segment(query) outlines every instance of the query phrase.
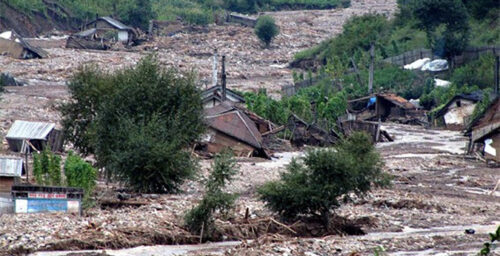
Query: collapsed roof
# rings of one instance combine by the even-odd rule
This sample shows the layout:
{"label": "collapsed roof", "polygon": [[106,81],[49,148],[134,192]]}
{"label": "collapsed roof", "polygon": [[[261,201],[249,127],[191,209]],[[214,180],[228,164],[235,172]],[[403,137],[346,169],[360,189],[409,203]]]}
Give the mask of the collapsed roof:
{"label": "collapsed roof", "polygon": [[14,31],[7,31],[0,34],[0,55],[5,54],[14,58],[24,59],[37,58],[46,58],[48,55],[48,53],[42,49],[38,47],[33,46],[27,42]]}

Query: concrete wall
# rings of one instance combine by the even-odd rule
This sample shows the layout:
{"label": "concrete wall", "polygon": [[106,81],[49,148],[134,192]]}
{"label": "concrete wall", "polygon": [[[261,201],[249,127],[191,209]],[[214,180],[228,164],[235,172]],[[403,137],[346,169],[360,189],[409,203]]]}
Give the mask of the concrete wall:
{"label": "concrete wall", "polygon": [[0,192],[0,215],[2,214],[9,213],[13,213],[13,209],[14,205],[10,192],[8,193]]}

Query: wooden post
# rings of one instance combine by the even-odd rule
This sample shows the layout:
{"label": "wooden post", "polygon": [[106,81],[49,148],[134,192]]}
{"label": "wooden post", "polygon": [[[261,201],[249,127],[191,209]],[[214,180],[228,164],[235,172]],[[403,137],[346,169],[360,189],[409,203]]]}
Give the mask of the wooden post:
{"label": "wooden post", "polygon": [[225,55],[223,55],[222,58],[222,77],[221,75],[222,82],[222,86],[221,91],[222,89],[221,95],[222,99],[221,99],[223,103],[226,99],[226,80],[225,63]]}
{"label": "wooden post", "polygon": [[28,184],[29,182],[29,170],[28,165],[29,167],[28,162],[28,150],[29,146],[26,142],[26,139],[25,142],[25,146],[26,144],[25,151],[25,164],[26,176],[26,180]]}
{"label": "wooden post", "polygon": [[369,77],[369,94],[373,93],[373,85],[374,67],[374,43],[372,43],[370,49],[370,60]]}

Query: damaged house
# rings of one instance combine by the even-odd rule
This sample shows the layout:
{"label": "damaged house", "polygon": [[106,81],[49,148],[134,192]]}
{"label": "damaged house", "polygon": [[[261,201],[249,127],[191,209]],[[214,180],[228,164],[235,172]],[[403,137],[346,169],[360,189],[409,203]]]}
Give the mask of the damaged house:
{"label": "damaged house", "polygon": [[53,123],[36,122],[16,120],[12,125],[7,134],[6,139],[9,145],[10,150],[17,152],[30,152],[34,150],[40,151],[49,146],[51,151],[58,152],[63,151],[63,135],[62,131],[55,129],[55,124]]}
{"label": "damaged house", "polygon": [[233,91],[221,85],[217,85],[207,89],[202,92],[202,100],[204,108],[210,108],[218,105],[225,101],[224,98],[232,103],[241,104],[245,103],[244,97]]}
{"label": "damaged house", "polygon": [[45,58],[48,56],[47,52],[42,49],[38,47],[34,47],[27,42],[14,31],[7,31],[0,34],[0,55],[4,55],[19,59]]}
{"label": "damaged house", "polygon": [[7,156],[0,156],[0,215],[3,213],[8,213],[12,212],[13,207],[13,203],[11,194],[12,186],[18,184],[24,172],[24,167],[22,158]]}
{"label": "damaged house", "polygon": [[468,119],[473,113],[477,102],[481,101],[483,96],[482,91],[478,91],[468,94],[460,94],[455,96],[448,102],[437,112],[435,117],[434,124],[435,125],[441,124],[448,129],[455,130],[462,130],[466,128]]}
{"label": "damaged house", "polygon": [[329,146],[335,143],[340,137],[334,130],[327,131],[316,124],[310,124],[303,120],[295,114],[291,114],[288,119],[287,129],[291,131],[291,136],[290,140],[291,144],[297,147],[301,147],[305,145],[316,146]]}
{"label": "damaged house", "polygon": [[80,32],[74,34],[69,37],[66,44],[66,48],[89,49],[105,50],[110,48],[114,43],[119,42],[125,45],[132,45],[137,40],[139,36],[137,31],[131,27],[125,25],[119,21],[110,17],[100,17],[84,26],[86,29]]}
{"label": "damaged house", "polygon": [[374,95],[348,101],[347,120],[358,120],[377,121],[379,118],[382,122],[389,121],[398,122],[407,124],[410,123],[419,123],[417,124],[425,123],[425,112],[421,110],[416,106],[407,100],[393,93],[381,93]]}
{"label": "damaged house", "polygon": [[248,110],[238,106],[228,100],[221,104],[211,108],[205,109],[204,113],[206,122],[209,128],[204,140],[201,143],[207,152],[212,153],[217,153],[221,151],[225,148],[231,148],[236,155],[248,157],[253,156],[269,158],[268,154],[269,148],[266,139],[272,135],[284,129],[284,127],[280,127]]}
{"label": "damaged house", "polygon": [[479,148],[484,154],[485,159],[488,161],[493,161],[500,164],[500,97],[497,97],[483,113],[471,123],[469,131],[470,139],[469,153],[472,153],[474,150]]}

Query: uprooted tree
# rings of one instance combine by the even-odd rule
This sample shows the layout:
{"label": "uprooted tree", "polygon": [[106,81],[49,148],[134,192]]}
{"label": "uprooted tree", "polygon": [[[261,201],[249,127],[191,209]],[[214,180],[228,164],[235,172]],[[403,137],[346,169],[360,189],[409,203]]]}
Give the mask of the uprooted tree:
{"label": "uprooted tree", "polygon": [[342,202],[351,199],[351,195],[363,196],[374,186],[384,186],[389,184],[389,177],[381,169],[382,162],[379,155],[372,144],[368,135],[364,133],[355,133],[350,137],[344,140],[332,148],[311,150],[307,152],[302,161],[294,159],[289,165],[286,172],[282,173],[280,180],[266,183],[257,191],[270,209],[277,212],[287,219],[293,218],[300,214],[313,215],[320,217],[326,227],[329,222],[329,217],[334,209],[340,206]]}
{"label": "uprooted tree", "polygon": [[135,66],[112,73],[101,72],[97,67],[83,67],[73,76],[68,85],[71,96],[71,100],[60,107],[63,118],[63,124],[66,136],[78,150],[86,154],[95,154],[99,166],[105,168],[109,178],[116,178],[137,192],[175,192],[184,181],[195,173],[197,164],[187,147],[205,130],[202,121],[202,106],[200,92],[195,85],[195,77],[193,73],[182,73],[172,69],[162,69],[154,57],[150,56],[143,59]]}
{"label": "uprooted tree", "polygon": [[212,171],[205,184],[205,193],[202,199],[198,205],[190,210],[185,216],[185,224],[190,231],[197,234],[203,231],[202,238],[210,238],[215,230],[213,215],[215,212],[226,213],[232,206],[237,196],[237,195],[225,192],[223,190],[228,183],[233,179],[233,177],[238,171],[235,160],[232,156],[232,153],[226,151],[215,156],[214,162],[212,165]]}

